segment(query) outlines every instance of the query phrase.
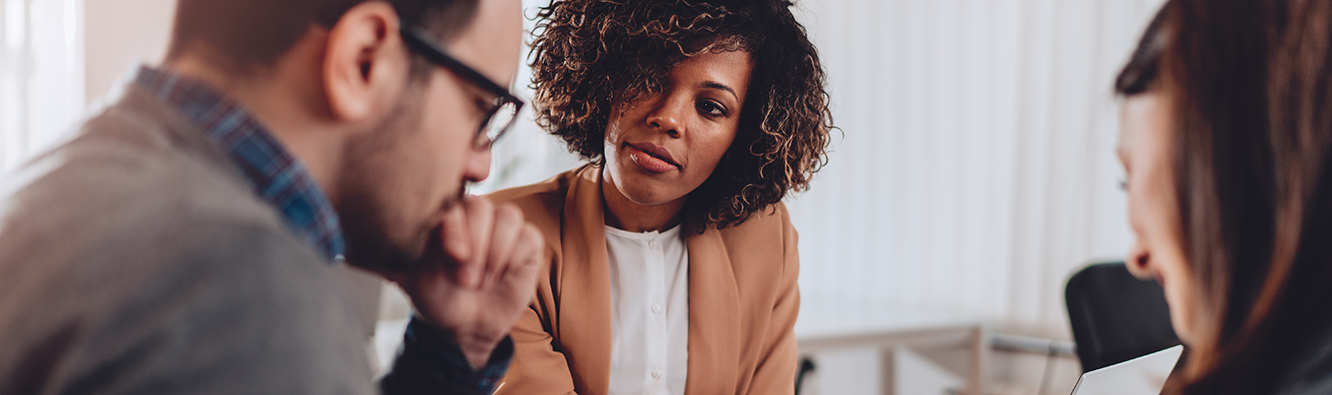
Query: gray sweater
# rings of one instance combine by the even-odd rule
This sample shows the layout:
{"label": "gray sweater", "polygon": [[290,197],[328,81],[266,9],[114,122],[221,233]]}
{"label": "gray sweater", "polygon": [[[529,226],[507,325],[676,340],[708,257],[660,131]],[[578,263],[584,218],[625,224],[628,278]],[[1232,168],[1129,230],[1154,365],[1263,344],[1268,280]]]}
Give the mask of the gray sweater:
{"label": "gray sweater", "polygon": [[[225,154],[209,143],[202,131],[132,85],[118,102],[88,120],[70,141],[28,163],[0,183],[0,394],[147,394],[170,393],[229,394],[366,394],[376,392],[365,350],[364,324],[358,320],[356,308],[333,266],[287,228],[276,209],[259,199]],[[397,369],[429,375],[429,368]],[[449,393],[448,388],[417,388]]]}

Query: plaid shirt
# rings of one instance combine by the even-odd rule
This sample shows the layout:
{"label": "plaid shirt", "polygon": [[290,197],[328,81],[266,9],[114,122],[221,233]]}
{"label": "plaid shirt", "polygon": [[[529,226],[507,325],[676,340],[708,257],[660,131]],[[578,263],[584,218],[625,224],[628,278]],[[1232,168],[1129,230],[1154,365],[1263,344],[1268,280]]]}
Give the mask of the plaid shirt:
{"label": "plaid shirt", "polygon": [[[247,110],[204,84],[167,71],[142,66],[135,77],[136,84],[202,128],[212,143],[222,149],[243,172],[255,193],[279,210],[287,225],[332,262],[341,262],[345,246],[338,217],[327,197],[300,161],[293,158]],[[383,377],[380,384],[385,393],[416,393],[432,389],[487,394],[492,392],[506,372],[514,351],[511,339],[506,338],[495,350],[486,366],[478,370],[472,369],[463,352],[451,337],[413,315],[404,337],[403,345],[391,372]]]}
{"label": "plaid shirt", "polygon": [[182,78],[178,75],[142,66],[136,78],[137,84],[202,128],[210,140],[225,152],[244,173],[257,194],[280,211],[284,220],[294,231],[321,252],[330,261],[338,260],[345,248],[339,220],[329,200],[302,164],[293,158],[272,138],[270,133],[242,107],[201,83]]}

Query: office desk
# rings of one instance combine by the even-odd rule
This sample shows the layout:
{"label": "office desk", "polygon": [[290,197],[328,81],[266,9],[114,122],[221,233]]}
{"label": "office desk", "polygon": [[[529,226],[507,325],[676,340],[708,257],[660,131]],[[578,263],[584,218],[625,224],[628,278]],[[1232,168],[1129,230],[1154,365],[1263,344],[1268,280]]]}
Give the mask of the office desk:
{"label": "office desk", "polygon": [[[955,347],[968,349],[969,357],[964,394],[979,394],[990,347],[982,320],[917,308],[906,308],[886,304],[825,300],[805,297],[802,301],[801,311],[795,329],[800,355],[806,355],[817,352],[856,349],[879,349],[886,352],[900,346],[925,349],[937,347]],[[385,367],[391,363],[407,323],[406,319],[379,322],[374,347],[377,352],[377,366]],[[891,388],[884,388],[890,394]]]}
{"label": "office desk", "polygon": [[[875,348],[886,352],[900,346],[915,348],[960,347],[968,350],[969,355],[964,394],[981,394],[989,350],[988,337],[982,320],[975,317],[968,317],[920,308],[907,308],[888,304],[804,298],[795,328],[800,354],[805,355],[822,351]],[[891,392],[892,388],[885,388],[885,392]]]}

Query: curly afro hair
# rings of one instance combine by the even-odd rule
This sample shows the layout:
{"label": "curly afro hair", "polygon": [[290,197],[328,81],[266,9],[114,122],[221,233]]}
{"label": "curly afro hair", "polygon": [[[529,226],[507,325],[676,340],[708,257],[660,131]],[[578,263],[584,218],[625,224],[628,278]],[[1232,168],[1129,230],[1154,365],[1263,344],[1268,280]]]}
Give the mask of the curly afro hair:
{"label": "curly afro hair", "polygon": [[833,128],[824,74],[816,49],[790,11],[791,1],[780,0],[558,0],[541,10],[532,51],[533,85],[538,124],[565,141],[570,150],[591,161],[603,164],[604,136],[613,104],[626,104],[644,94],[657,92],[674,66],[688,57],[710,52],[748,51],[754,66],[735,141],[708,180],[690,194],[684,213],[687,225],[700,231],[711,225],[720,228],[737,225],[782,200],[788,192],[806,190],[813,175],[825,164],[829,135]]}

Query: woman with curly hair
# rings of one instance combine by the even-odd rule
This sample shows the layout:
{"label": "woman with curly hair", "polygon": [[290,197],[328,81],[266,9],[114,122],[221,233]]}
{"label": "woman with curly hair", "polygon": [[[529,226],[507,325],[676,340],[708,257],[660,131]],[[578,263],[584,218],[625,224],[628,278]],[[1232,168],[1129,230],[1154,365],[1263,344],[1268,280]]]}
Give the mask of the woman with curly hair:
{"label": "woman with curly hair", "polygon": [[817,52],[784,0],[562,0],[542,9],[533,50],[534,89],[539,122],[590,163],[539,184],[495,192],[492,199],[517,203],[547,237],[549,266],[530,309],[513,330],[516,358],[498,394],[792,394],[798,359],[793,329],[799,308],[797,236],[782,200],[789,192],[804,190],[824,161],[832,122]]}

